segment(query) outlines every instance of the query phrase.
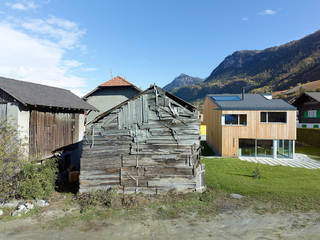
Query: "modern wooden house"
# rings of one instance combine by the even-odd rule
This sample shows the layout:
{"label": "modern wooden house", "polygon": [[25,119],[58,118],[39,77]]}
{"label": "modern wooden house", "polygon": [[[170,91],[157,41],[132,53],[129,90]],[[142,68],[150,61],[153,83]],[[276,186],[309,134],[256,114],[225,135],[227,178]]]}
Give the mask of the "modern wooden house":
{"label": "modern wooden house", "polygon": [[84,112],[87,110],[94,110],[96,109],[69,91],[64,89],[58,88],[0,77],[0,118],[1,122],[6,121],[19,131],[19,135],[26,145],[26,152],[30,158],[41,158],[51,155],[52,151],[60,147],[78,142],[82,140],[84,132]]}
{"label": "modern wooden house", "polygon": [[85,134],[81,161],[80,184],[80,192],[84,192],[97,189],[108,189],[112,187],[118,187],[125,193],[141,192],[153,194],[159,193],[173,189],[179,191],[200,191],[205,187],[204,176],[204,169],[200,157],[200,115],[196,108],[188,103],[156,86],[151,87],[132,98],[127,100],[95,118],[91,127]]}
{"label": "modern wooden house", "polygon": [[307,128],[320,128],[320,92],[305,92],[300,95],[292,104],[293,105],[298,109],[298,121],[299,121],[297,125],[298,127]]}
{"label": "modern wooden house", "polygon": [[208,95],[205,100],[204,105],[204,121],[207,127],[207,142],[218,155],[231,157],[248,156],[282,158],[293,158],[295,149],[296,129],[296,108],[280,99],[272,99],[271,95],[253,94],[246,94],[224,94]]}
{"label": "modern wooden house", "polygon": [[142,91],[140,89],[131,83],[119,76],[117,76],[106,82],[101,84],[96,88],[84,96],[83,99],[96,108],[99,111],[91,111],[87,112],[86,118],[86,122],[89,123],[96,117],[100,114],[108,110],[126,100],[136,95]]}

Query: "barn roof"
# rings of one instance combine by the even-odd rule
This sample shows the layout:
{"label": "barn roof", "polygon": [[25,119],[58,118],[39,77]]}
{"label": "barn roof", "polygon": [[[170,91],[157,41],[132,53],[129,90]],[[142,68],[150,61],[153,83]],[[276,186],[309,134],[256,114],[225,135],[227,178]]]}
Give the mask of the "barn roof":
{"label": "barn roof", "polygon": [[108,115],[109,114],[116,109],[119,108],[124,105],[130,101],[139,97],[149,91],[153,89],[155,89],[159,92],[157,93],[162,93],[173,100],[178,103],[182,106],[186,108],[191,111],[195,111],[197,108],[189,103],[178,97],[174,95],[155,85],[151,85],[149,88],[144,91],[143,91],[131,98],[119,104],[105,112],[99,115],[92,121],[89,123],[95,123],[97,122]]}
{"label": "barn roof", "polygon": [[51,107],[64,108],[74,109],[89,110],[97,110],[95,108],[68,90],[60,88],[52,87],[44,85],[23,81],[1,77],[0,78],[0,88],[19,102],[24,105],[37,106]]}
{"label": "barn roof", "polygon": [[213,102],[222,110],[296,110],[296,108],[288,103],[281,99],[269,99],[261,94],[244,94],[244,96],[242,99],[242,94],[214,94],[206,96]]}
{"label": "barn roof", "polygon": [[96,88],[84,96],[83,99],[85,99],[91,95],[98,90],[102,88],[119,87],[131,87],[135,89],[139,92],[143,91],[142,90],[128,81],[121,77],[119,76],[117,76],[101,84]]}

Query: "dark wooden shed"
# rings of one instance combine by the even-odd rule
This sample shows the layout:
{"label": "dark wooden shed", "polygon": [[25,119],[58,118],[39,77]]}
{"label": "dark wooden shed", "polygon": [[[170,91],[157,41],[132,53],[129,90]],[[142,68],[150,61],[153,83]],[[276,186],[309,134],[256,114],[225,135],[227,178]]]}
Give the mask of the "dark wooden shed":
{"label": "dark wooden shed", "polygon": [[81,161],[80,182],[80,193],[98,189],[108,189],[112,187],[117,187],[125,193],[140,192],[154,194],[164,192],[173,189],[179,191],[201,191],[205,188],[204,175],[204,167],[201,163],[200,152],[200,115],[195,107],[173,95],[156,86],[151,87],[132,98],[118,105],[97,117],[93,122],[91,129],[88,129],[84,137]]}
{"label": "dark wooden shed", "polygon": [[0,121],[6,121],[19,131],[19,135],[26,145],[26,152],[31,159],[36,158],[44,158],[50,156],[53,150],[64,146],[82,141],[85,128],[84,123],[85,118],[84,114],[86,110],[96,110],[95,108],[68,90],[22,81],[0,77]]}

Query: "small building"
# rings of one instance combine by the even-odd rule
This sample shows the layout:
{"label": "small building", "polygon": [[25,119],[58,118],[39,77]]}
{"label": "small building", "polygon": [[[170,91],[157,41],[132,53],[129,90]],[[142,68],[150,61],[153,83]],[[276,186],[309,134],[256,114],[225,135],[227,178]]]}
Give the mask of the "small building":
{"label": "small building", "polygon": [[44,158],[51,155],[52,151],[58,148],[81,141],[84,133],[84,112],[87,110],[94,110],[96,109],[68,90],[22,81],[0,77],[0,122],[6,121],[19,131],[19,135],[26,145],[26,151],[29,158]]}
{"label": "small building", "polygon": [[126,100],[136,95],[142,91],[140,89],[131,83],[119,76],[116,76],[108,81],[101,84],[96,88],[84,96],[83,99],[96,108],[99,111],[91,111],[87,112],[86,118],[86,122],[89,123],[96,117],[100,114],[108,110]]}
{"label": "small building", "polygon": [[297,98],[295,100],[292,104],[293,105],[298,109],[298,120],[297,127],[308,128],[320,128],[320,92],[304,92]]}
{"label": "small building", "polygon": [[200,115],[196,108],[188,103],[156,86],[151,86],[150,88],[127,100],[95,118],[90,129],[87,129],[84,139],[81,161],[80,182],[80,192],[84,192],[99,189],[108,189],[112,187],[118,187],[126,193],[140,192],[154,194],[164,192],[173,189],[179,191],[200,191],[205,187],[204,176],[204,167],[201,163],[200,152]]}
{"label": "small building", "polygon": [[218,155],[229,157],[248,156],[282,158],[293,158],[295,149],[296,129],[296,108],[280,99],[272,99],[271,95],[253,94],[246,94],[219,94],[207,95],[204,104],[204,122],[207,127],[207,142]]}

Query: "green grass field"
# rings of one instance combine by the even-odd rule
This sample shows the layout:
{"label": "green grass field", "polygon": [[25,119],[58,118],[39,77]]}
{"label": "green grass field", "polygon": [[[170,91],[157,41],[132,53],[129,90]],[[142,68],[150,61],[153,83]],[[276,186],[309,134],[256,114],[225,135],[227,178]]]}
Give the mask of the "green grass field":
{"label": "green grass field", "polygon": [[[227,158],[205,159],[204,157],[203,161],[206,167],[206,183],[208,188],[209,188],[228,193],[238,193],[259,200],[271,202],[273,204],[279,204],[290,209],[294,208],[303,210],[320,209],[320,170],[312,170],[301,168],[296,168],[280,166],[258,165],[254,163],[247,162],[234,158]],[[257,179],[253,177],[255,169],[258,166],[261,178]]]}
{"label": "green grass field", "polygon": [[303,147],[296,147],[295,152],[298,153],[302,153],[308,155],[310,158],[320,161],[320,148],[318,147],[309,146],[305,146]]}

